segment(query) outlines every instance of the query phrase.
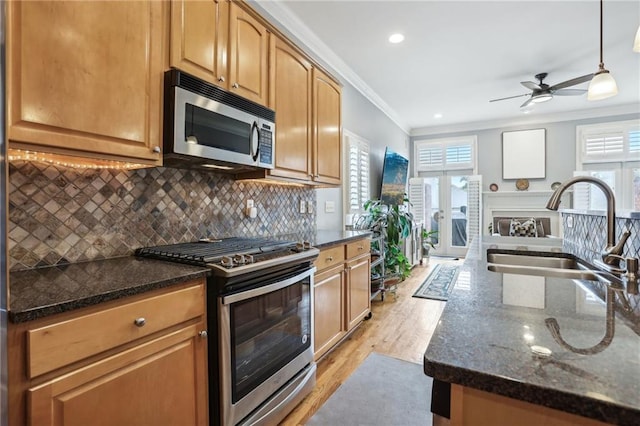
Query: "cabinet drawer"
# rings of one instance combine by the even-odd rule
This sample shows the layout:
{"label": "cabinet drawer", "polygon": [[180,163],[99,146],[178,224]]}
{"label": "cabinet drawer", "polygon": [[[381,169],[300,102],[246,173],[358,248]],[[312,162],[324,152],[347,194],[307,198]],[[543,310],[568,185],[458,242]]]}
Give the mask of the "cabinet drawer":
{"label": "cabinet drawer", "polygon": [[132,302],[112,308],[94,312],[61,322],[27,331],[27,374],[32,378],[99,353],[146,336],[182,322],[204,315],[205,309],[205,301],[204,284],[198,285]]}
{"label": "cabinet drawer", "polygon": [[345,245],[338,245],[333,247],[327,248],[321,250],[319,256],[314,263],[318,271],[320,271],[332,266],[337,265],[345,261]]}
{"label": "cabinet drawer", "polygon": [[370,252],[370,239],[363,239],[354,242],[348,243],[346,247],[346,255],[347,259],[348,259]]}

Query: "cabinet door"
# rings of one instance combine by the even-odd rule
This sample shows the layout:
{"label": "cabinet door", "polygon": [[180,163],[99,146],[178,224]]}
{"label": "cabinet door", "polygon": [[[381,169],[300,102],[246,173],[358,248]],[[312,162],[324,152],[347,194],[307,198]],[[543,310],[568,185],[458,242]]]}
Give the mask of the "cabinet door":
{"label": "cabinet door", "polygon": [[263,24],[235,3],[230,3],[229,40],[229,57],[228,61],[229,73],[229,90],[243,97],[263,105],[267,105],[268,99],[267,85],[268,81],[268,61],[269,33]]}
{"label": "cabinet door", "polygon": [[67,374],[29,390],[29,425],[48,425],[107,426],[143,424],[148,425],[208,425],[207,404],[206,340],[198,336],[198,331],[205,329],[202,322],[172,332],[164,336]]}
{"label": "cabinet door", "polygon": [[163,3],[154,1],[113,2],[109,1],[33,1],[15,2],[7,2],[7,56],[8,136],[10,146],[103,159],[131,160],[157,165],[161,165],[161,94],[163,78]]}
{"label": "cabinet door", "polygon": [[339,185],[341,181],[341,88],[325,74],[314,67],[314,99],[313,103],[314,125],[313,133],[314,147],[314,182]]}
{"label": "cabinet door", "polygon": [[270,51],[272,65],[270,71],[270,107],[277,111],[275,162],[275,169],[269,171],[271,175],[304,180],[311,180],[311,122],[312,68],[310,63],[286,42],[274,36],[275,40]]}
{"label": "cabinet door", "polygon": [[326,352],[342,338],[345,333],[343,323],[344,296],[343,281],[344,266],[340,265],[327,271],[316,275],[314,287],[314,357],[316,360]]}
{"label": "cabinet door", "polygon": [[223,0],[174,0],[171,4],[171,34],[170,65],[211,83],[226,88],[226,52],[228,36],[228,25],[229,19],[228,2]]}
{"label": "cabinet door", "polygon": [[347,264],[346,272],[347,278],[346,283],[348,306],[346,316],[347,329],[350,330],[367,316],[370,311],[370,255],[366,255],[350,261]]}

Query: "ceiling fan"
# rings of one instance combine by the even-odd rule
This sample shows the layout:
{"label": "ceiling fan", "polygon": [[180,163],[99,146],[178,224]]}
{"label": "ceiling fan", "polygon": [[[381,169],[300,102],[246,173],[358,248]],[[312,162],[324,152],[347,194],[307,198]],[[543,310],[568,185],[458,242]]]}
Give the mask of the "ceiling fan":
{"label": "ceiling fan", "polygon": [[550,86],[542,82],[547,77],[548,73],[541,73],[534,76],[540,83],[529,81],[520,82],[522,85],[532,91],[531,93],[490,100],[490,102],[500,101],[525,96],[531,96],[519,108],[524,108],[533,103],[539,103],[548,101],[552,99],[554,95],[563,96],[576,96],[586,93],[587,89],[566,89],[568,87],[580,84],[591,80],[594,74],[589,74],[575,78]]}

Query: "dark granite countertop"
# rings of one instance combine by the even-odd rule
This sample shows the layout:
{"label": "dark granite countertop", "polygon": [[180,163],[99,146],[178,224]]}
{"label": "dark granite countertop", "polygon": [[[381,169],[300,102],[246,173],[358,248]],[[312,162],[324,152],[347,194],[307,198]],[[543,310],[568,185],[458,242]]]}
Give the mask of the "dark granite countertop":
{"label": "dark granite countertop", "polygon": [[354,240],[360,239],[364,237],[368,237],[372,235],[371,231],[354,230],[348,231],[341,231],[319,230],[317,232],[316,230],[315,241],[310,242],[317,248],[321,248],[341,243],[345,243]]}
{"label": "dark granite countertop", "polygon": [[[605,335],[607,315],[604,301],[607,285],[598,282],[500,273],[487,271],[486,252],[488,248],[546,251],[561,251],[561,240],[493,237],[485,237],[472,244],[455,286],[424,356],[424,373],[439,380],[482,390],[615,424],[637,424],[640,414],[640,296],[623,293],[631,308],[625,312],[617,303],[614,316],[615,332],[610,344],[598,345]],[[555,318],[559,324],[561,337],[570,345],[577,349],[594,348],[591,354],[582,354],[558,343],[545,324],[546,318]],[[540,348],[547,348],[552,353],[540,355]]]}
{"label": "dark granite countertop", "polygon": [[168,286],[188,280],[206,276],[209,270],[205,268],[162,261],[138,258],[132,256],[63,265],[65,266],[40,268],[10,273],[9,320],[15,323],[29,321],[46,316],[125,297]]}

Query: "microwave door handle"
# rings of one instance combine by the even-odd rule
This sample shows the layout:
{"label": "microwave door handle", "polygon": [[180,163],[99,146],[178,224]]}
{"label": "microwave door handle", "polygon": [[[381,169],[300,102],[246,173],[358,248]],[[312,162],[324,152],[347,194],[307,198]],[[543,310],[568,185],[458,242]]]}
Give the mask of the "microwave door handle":
{"label": "microwave door handle", "polygon": [[[257,122],[254,121],[251,132],[251,148],[253,157],[252,157],[254,162],[257,161],[259,155],[260,139],[260,135],[259,128]],[[254,143],[255,140],[255,145]]]}

